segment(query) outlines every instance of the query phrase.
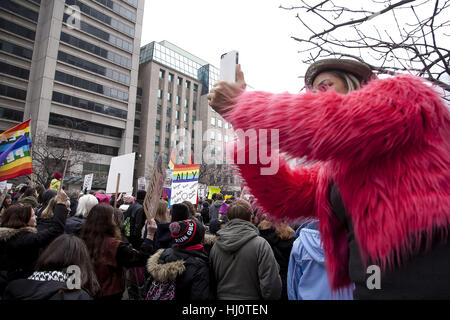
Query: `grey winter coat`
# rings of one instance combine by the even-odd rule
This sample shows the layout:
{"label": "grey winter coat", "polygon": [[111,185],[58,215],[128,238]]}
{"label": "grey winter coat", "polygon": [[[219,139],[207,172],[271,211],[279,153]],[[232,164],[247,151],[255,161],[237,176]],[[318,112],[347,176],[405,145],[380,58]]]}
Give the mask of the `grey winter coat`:
{"label": "grey winter coat", "polygon": [[282,285],[279,273],[279,267],[269,243],[263,238],[259,236],[259,231],[251,222],[240,219],[233,219],[226,224],[224,228],[218,231],[216,241],[210,252],[210,264],[215,278],[215,282],[217,286],[217,299],[222,300],[275,300],[280,298]]}
{"label": "grey winter coat", "polygon": [[224,201],[222,200],[216,200],[209,208],[209,213],[210,221],[214,219],[218,219],[220,207],[221,207]]}

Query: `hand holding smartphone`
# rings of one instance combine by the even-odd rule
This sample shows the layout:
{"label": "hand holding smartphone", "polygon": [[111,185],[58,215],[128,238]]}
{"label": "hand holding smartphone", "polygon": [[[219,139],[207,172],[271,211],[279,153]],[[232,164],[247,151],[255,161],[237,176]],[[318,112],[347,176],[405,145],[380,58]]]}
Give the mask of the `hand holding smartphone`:
{"label": "hand holding smartphone", "polygon": [[235,81],[236,83],[236,67],[239,62],[238,61],[238,51],[234,50],[227,53],[225,53],[221,56],[220,67],[220,80],[221,80],[234,83]]}

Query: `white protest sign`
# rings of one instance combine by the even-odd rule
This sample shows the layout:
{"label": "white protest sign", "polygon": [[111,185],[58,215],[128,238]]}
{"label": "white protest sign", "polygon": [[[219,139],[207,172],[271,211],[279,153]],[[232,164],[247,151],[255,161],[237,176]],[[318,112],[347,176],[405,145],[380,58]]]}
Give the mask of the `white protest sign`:
{"label": "white protest sign", "polygon": [[7,180],[3,180],[5,181],[1,181],[0,184],[0,193],[4,191],[5,189],[6,187],[7,189]]}
{"label": "white protest sign", "polygon": [[93,173],[85,175],[84,180],[83,186],[82,190],[91,190],[92,186],[93,178]]}
{"label": "white protest sign", "polygon": [[185,201],[189,201],[194,204],[197,203],[198,182],[199,172],[199,165],[191,164],[193,165],[177,165],[174,167],[172,183],[171,192],[171,205]]}
{"label": "white protest sign", "polygon": [[135,158],[135,153],[131,153],[125,155],[114,157],[111,160],[106,190],[107,194],[116,194],[116,187],[118,178],[118,174],[120,174],[120,178],[118,191],[119,193],[123,192],[127,193],[132,191],[133,187],[133,181]]}
{"label": "white protest sign", "polygon": [[7,189],[10,190],[12,189],[13,184],[11,183],[7,183]]}
{"label": "white protest sign", "polygon": [[138,190],[146,190],[146,181],[145,177],[142,177],[138,178]]}

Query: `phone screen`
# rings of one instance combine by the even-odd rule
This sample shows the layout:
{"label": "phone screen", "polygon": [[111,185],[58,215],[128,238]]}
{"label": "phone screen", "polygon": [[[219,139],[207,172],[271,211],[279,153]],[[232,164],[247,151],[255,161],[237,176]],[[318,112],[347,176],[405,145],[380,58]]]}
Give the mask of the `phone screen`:
{"label": "phone screen", "polygon": [[235,82],[236,80],[235,75],[236,71],[236,67],[238,63],[238,51],[235,50],[230,52],[226,53],[221,56],[220,69],[220,80],[222,80],[230,82]]}

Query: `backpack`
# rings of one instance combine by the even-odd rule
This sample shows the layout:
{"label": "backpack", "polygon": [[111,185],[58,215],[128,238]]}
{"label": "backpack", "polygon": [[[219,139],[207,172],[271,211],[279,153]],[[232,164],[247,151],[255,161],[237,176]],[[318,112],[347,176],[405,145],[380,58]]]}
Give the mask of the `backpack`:
{"label": "backpack", "polygon": [[170,280],[166,282],[163,282],[155,280],[150,277],[148,281],[149,281],[149,289],[146,296],[145,300],[174,300],[175,298],[175,294],[176,284],[174,280]]}

